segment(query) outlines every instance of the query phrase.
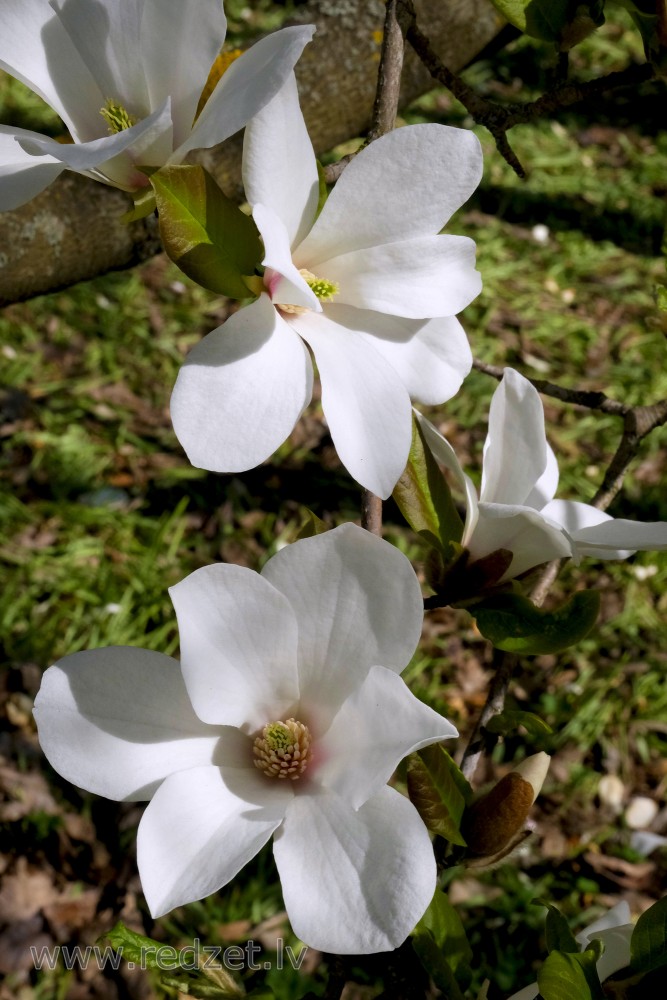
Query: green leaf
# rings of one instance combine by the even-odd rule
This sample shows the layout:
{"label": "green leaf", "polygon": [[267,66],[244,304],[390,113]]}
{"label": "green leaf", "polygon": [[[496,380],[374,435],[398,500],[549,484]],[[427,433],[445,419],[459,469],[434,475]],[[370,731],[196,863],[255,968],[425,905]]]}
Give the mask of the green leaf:
{"label": "green leaf", "polygon": [[582,0],[491,0],[495,7],[507,20],[529,36],[568,48],[580,41],[604,22],[604,0],[591,0],[587,3]]}
{"label": "green leaf", "polygon": [[667,965],[667,896],[655,903],[639,917],[631,938],[631,961],[630,966],[633,971],[647,973]]}
{"label": "green leaf", "polygon": [[576,954],[554,951],[548,956],[538,974],[538,984],[541,997],[545,1000],[605,1000],[596,969],[597,954],[591,949]]}
{"label": "green leaf", "polygon": [[553,735],[553,729],[537,715],[531,712],[506,710],[494,716],[486,723],[485,728],[490,732],[504,736],[514,733],[522,725],[529,735],[537,741],[542,742],[545,736]]}
{"label": "green leaf", "polygon": [[547,908],[546,923],[545,927],[547,948],[549,953],[555,951],[578,954],[580,950],[580,946],[573,935],[565,918],[555,905],[542,898],[536,898],[533,902]]}
{"label": "green leaf", "polygon": [[446,958],[436,944],[430,932],[424,930],[415,934],[412,938],[413,947],[422,965],[447,1000],[466,1000],[457,982],[453,971]]}
{"label": "green leaf", "polygon": [[329,530],[328,525],[322,520],[311,510],[303,505],[302,509],[305,514],[306,518],[297,536],[297,540],[312,537],[316,535],[322,534]]}
{"label": "green leaf", "polygon": [[252,218],[244,214],[219,188],[210,174],[202,166],[167,166],[153,174],[150,179],[154,189],[159,216],[160,231],[165,251],[182,271],[205,288],[238,299],[248,298],[252,294],[243,276],[252,276],[262,261],[263,251],[258,231]]}
{"label": "green leaf", "polygon": [[667,11],[661,4],[661,0],[612,0],[618,5],[627,10],[641,35],[647,60],[652,63],[655,69],[660,73],[665,73],[667,58]]}
{"label": "green leaf", "polygon": [[460,826],[465,808],[472,798],[472,788],[450,756],[440,744],[431,744],[410,757],[408,764],[408,789],[410,797],[429,830],[460,846],[467,846],[461,833]]}
{"label": "green leaf", "polygon": [[156,202],[155,193],[152,187],[149,187],[134,195],[134,207],[121,216],[121,221],[128,223],[134,222],[146,217],[156,210]]}
{"label": "green leaf", "polygon": [[[142,967],[159,970],[163,968],[159,963],[159,956],[167,947],[162,943],[137,933],[125,926],[122,922],[118,922],[112,929],[100,938],[100,942],[106,940],[114,950],[120,953],[125,961],[131,962]],[[177,948],[171,948],[169,954],[165,956],[168,960],[172,957],[177,961],[178,953]]]}
{"label": "green leaf", "polygon": [[425,440],[419,424],[413,414],[413,425],[412,442],[407,465],[393,492],[393,496],[408,524],[432,546],[447,554],[451,542],[460,542],[463,534],[463,524],[455,506],[447,483]]}
{"label": "green leaf", "polygon": [[516,594],[502,594],[484,600],[470,609],[470,613],[475,617],[479,631],[497,648],[511,652],[533,654],[556,653],[578,642],[588,634],[595,624],[599,611],[600,597],[598,591],[580,591],[575,593],[569,601],[553,612],[543,611],[527,599]]}
{"label": "green leaf", "polygon": [[[447,961],[453,972],[462,971],[467,981],[469,977],[469,968],[473,955],[460,916],[445,893],[437,888],[431,903],[415,929],[415,934],[425,930],[430,933],[437,947],[447,955]],[[457,978],[461,978],[460,973]]]}
{"label": "green leaf", "polygon": [[318,201],[314,221],[318,218],[329,196],[329,192],[325,177],[324,169],[319,160],[316,160],[317,173],[318,177]]}

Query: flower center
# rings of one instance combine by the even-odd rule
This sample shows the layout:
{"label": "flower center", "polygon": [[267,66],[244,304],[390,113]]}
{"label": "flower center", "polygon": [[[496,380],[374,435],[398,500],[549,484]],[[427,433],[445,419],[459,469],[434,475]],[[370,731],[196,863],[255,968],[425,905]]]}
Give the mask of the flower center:
{"label": "flower center", "polygon": [[[299,272],[320,302],[331,302],[336,294],[339,292],[339,285],[324,278],[321,278],[306,269],[300,269]],[[276,304],[284,313],[293,314],[302,314],[308,311],[306,307],[290,304],[278,303]]]}
{"label": "flower center", "polygon": [[109,134],[113,135],[130,128],[137,123],[138,119],[133,116],[121,105],[115,103],[112,99],[108,99],[104,107],[99,112],[107,123]]}
{"label": "flower center", "polygon": [[266,725],[254,742],[253,751],[255,757],[254,764],[268,776],[282,779],[289,778],[295,781],[305,772],[312,755],[310,747],[311,737],[308,727],[291,717],[285,721],[277,721]]}

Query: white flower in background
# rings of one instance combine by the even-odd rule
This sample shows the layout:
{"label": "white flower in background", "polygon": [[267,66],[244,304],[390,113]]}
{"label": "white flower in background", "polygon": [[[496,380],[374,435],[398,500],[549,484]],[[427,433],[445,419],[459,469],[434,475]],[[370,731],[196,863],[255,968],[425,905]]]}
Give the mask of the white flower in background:
{"label": "white flower in background", "polygon": [[25,129],[0,126],[0,210],[10,210],[30,200],[68,168],[130,192],[148,186],[148,178],[136,168],[180,163],[190,150],[214,146],[240,129],[279,90],[315,29],[309,26],[284,29],[264,38],[231,64],[218,83],[195,123],[199,98],[226,35],[226,21],[220,0],[4,0],[0,5],[0,68],[26,84],[61,117],[74,143],[61,143]]}
{"label": "white flower in background", "polygon": [[466,519],[461,544],[469,550],[473,559],[479,559],[500,548],[513,552],[513,560],[503,579],[511,579],[539,564],[561,557],[571,557],[578,561],[586,555],[601,559],[623,559],[640,549],[655,550],[667,549],[667,522],[645,523],[615,518],[585,503],[553,499],[559,479],[557,460],[546,439],[543,407],[538,393],[528,380],[512,369],[507,368],[491,402],[488,431],[483,453],[482,483],[479,499],[473,483],[464,472],[452,447],[424,417],[417,415],[435,458],[453,473],[466,496]]}
{"label": "white flower in background", "polygon": [[481,178],[482,160],[479,142],[471,132],[435,124],[409,126],[385,135],[360,152],[344,171],[318,217],[318,176],[315,158],[298,103],[294,77],[246,128],[243,167],[246,194],[265,246],[263,290],[256,302],[235,314],[193,349],[181,370],[172,396],[171,409],[175,430],[193,465],[220,472],[240,472],[260,464],[286,439],[311,397],[313,370],[307,346],[312,350],[322,385],[322,405],[338,454],[354,479],[384,499],[388,497],[406,464],[411,438],[411,398],[427,404],[445,401],[455,394],[471,366],[471,352],[456,315],[480,292],[481,279],[474,265],[475,244],[468,238],[437,234],[473,191]]}
{"label": "white flower in background", "polygon": [[[618,971],[630,964],[630,941],[634,927],[631,921],[630,910],[627,901],[621,901],[612,908],[602,917],[577,935],[576,940],[581,946],[582,951],[586,950],[594,939],[602,940],[604,951],[596,966],[601,983]],[[509,1000],[534,1000],[539,994],[538,983],[533,983],[512,996]]]}
{"label": "white flower in background", "polygon": [[138,864],[146,898],[154,916],[219,890],[274,836],[274,853],[294,933],[312,947],[338,953],[367,953],[392,949],[402,942],[427,909],[436,887],[436,870],[430,838],[413,804],[386,783],[399,761],[416,748],[456,735],[454,727],[412,695],[398,673],[408,664],[420,635],[423,612],[420,587],[408,560],[394,547],[353,525],[349,524],[284,548],[267,563],[261,574],[233,565],[216,565],[198,570],[171,589],[181,637],[181,663],[158,653],[125,646],[75,653],[46,671],[34,708],[41,744],[55,770],[82,788],[119,800],[150,799],[138,831]]}

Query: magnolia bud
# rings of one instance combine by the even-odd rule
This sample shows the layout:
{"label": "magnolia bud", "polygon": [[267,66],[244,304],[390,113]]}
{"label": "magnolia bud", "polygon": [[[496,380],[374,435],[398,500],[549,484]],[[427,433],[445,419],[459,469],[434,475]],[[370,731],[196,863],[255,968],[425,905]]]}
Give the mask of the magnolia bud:
{"label": "magnolia bud", "polygon": [[511,845],[522,831],[531,807],[538,795],[548,770],[550,759],[546,753],[541,752],[526,759],[496,784],[490,791],[475,802],[466,813],[463,828],[463,833],[471,854],[483,857],[490,857],[498,854]]}

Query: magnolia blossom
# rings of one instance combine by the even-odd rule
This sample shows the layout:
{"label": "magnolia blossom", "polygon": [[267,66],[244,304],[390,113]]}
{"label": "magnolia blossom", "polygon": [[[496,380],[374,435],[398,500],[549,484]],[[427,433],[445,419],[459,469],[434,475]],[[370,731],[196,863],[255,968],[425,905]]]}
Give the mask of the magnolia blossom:
{"label": "magnolia blossom", "polygon": [[[621,901],[606,914],[577,935],[576,939],[581,946],[582,951],[586,950],[594,939],[601,940],[604,946],[604,951],[597,963],[597,972],[602,983],[613,974],[629,965],[630,961],[630,941],[634,927],[631,921],[630,909],[626,901]],[[533,983],[512,996],[509,1000],[534,1000],[539,994],[538,983]]]}
{"label": "magnolia blossom", "polygon": [[193,349],[180,373],[172,397],[172,418],[176,432],[193,465],[220,472],[244,471],[262,462],[285,440],[311,397],[313,371],[307,344],[314,356],[322,386],[322,405],[339,457],[358,482],[385,499],[405,467],[411,439],[411,398],[426,403],[442,402],[454,395],[471,366],[471,352],[456,316],[480,291],[480,277],[474,266],[474,243],[467,238],[438,234],[449,218],[473,192],[481,177],[481,150],[473,133],[432,123],[401,128],[373,142],[349,163],[318,216],[319,183],[316,161],[298,103],[294,76],[246,129],[243,159],[244,188],[265,247],[262,292],[254,303],[235,314]]}
{"label": "magnolia blossom", "polygon": [[274,836],[274,851],[288,914],[296,934],[310,946],[338,953],[369,953],[398,947],[424,913],[435,891],[436,871],[429,835],[412,803],[386,783],[400,759],[415,749],[457,734],[452,724],[416,699],[399,676],[419,640],[423,612],[420,588],[408,560],[393,546],[349,523],[332,531],[288,546],[268,561],[261,574],[231,564],[201,568],[171,589],[181,637],[181,664],[159,653],[126,646],[75,653],[46,671],[34,708],[41,744],[55,770],[82,788],[119,800],[151,799],[138,830],[138,865],[146,897],[153,916],[218,891]]}
{"label": "magnolia blossom", "polygon": [[196,111],[209,71],[221,48],[227,29],[221,0],[2,0],[0,7],[0,67],[27,85],[61,117],[74,142],[62,143],[24,129],[0,126],[0,210],[12,209],[31,199],[68,168],[130,192],[148,186],[147,176],[136,168],[180,163],[190,150],[214,146],[241,128],[280,88],[315,29],[309,26],[284,29],[265,38],[236,60],[223,75],[195,122]]}
{"label": "magnolia blossom", "polygon": [[538,393],[528,380],[512,369],[506,367],[502,380],[492,397],[487,438],[484,446],[481,491],[478,499],[474,484],[464,472],[452,447],[432,425],[418,414],[427,441],[436,459],[454,474],[466,497],[466,518],[461,544],[469,550],[473,559],[479,559],[501,548],[513,552],[513,559],[504,579],[513,578],[537,565],[556,558],[592,556],[601,559],[623,559],[639,549],[667,550],[667,522],[644,523],[614,518],[592,506],[581,502],[553,499],[559,479],[557,460],[546,439],[543,407]]}

